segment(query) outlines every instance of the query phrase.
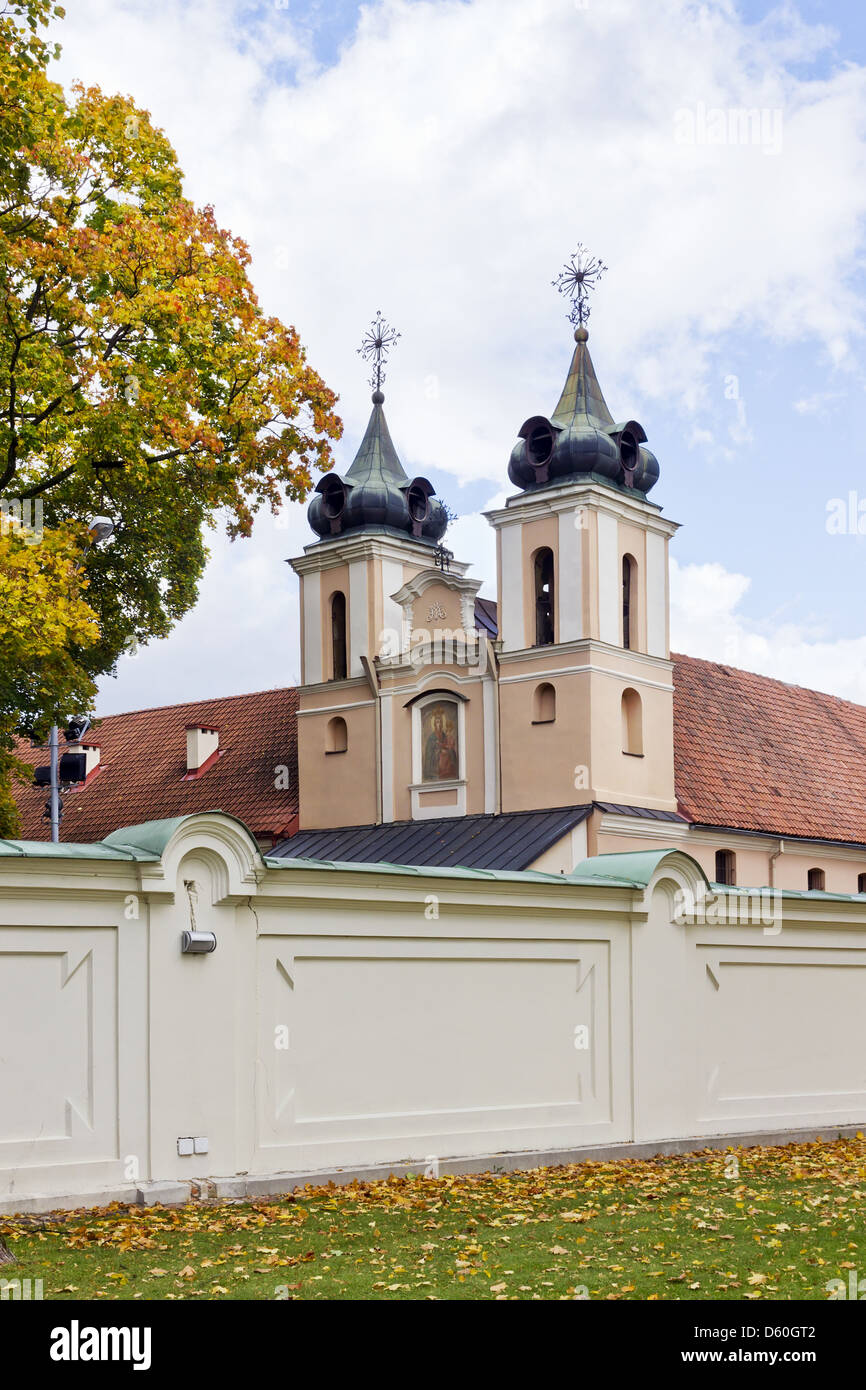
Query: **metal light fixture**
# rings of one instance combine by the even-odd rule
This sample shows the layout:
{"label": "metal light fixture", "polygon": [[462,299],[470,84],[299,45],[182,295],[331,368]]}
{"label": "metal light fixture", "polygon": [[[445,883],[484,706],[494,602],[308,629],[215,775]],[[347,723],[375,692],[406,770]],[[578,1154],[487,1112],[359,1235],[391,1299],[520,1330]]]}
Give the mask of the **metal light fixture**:
{"label": "metal light fixture", "polygon": [[91,545],[99,544],[108,539],[114,534],[115,524],[110,518],[103,516],[94,516],[88,520],[88,537]]}

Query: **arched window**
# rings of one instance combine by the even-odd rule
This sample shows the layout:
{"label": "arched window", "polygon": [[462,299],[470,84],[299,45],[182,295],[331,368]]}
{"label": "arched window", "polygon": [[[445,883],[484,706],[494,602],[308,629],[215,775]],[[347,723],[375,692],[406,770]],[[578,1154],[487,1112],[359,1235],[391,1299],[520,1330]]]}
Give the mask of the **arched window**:
{"label": "arched window", "polygon": [[331,598],[332,680],[344,680],[347,676],[346,608],[346,602],[345,595],[340,591],[335,591]]}
{"label": "arched window", "polygon": [[556,717],[556,695],[554,686],[549,683],[542,683],[534,690],[533,705],[533,723],[537,724],[554,722]]}
{"label": "arched window", "polygon": [[631,649],[635,646],[636,630],[636,562],[631,555],[625,554],[622,561],[622,644],[625,649]]}
{"label": "arched window", "polygon": [[720,884],[727,885],[736,885],[736,866],[735,855],[732,851],[718,850],[715,856],[715,881]]}
{"label": "arched window", "polygon": [[825,871],[819,868],[811,868],[808,872],[808,889],[811,891],[825,891]]}
{"label": "arched window", "polygon": [[554,644],[554,559],[552,550],[546,547],[536,552],[534,559],[534,582],[536,625],[535,646]]}
{"label": "arched window", "polygon": [[623,692],[621,705],[622,717],[622,745],[624,753],[639,756],[643,754],[642,715],[641,696],[633,689],[627,689]]}
{"label": "arched window", "polygon": [[866,873],[860,873],[858,876],[858,893],[866,893]]}
{"label": "arched window", "polygon": [[347,752],[347,727],[345,719],[339,716],[335,716],[329,720],[327,727],[326,742],[326,753],[331,754]]}

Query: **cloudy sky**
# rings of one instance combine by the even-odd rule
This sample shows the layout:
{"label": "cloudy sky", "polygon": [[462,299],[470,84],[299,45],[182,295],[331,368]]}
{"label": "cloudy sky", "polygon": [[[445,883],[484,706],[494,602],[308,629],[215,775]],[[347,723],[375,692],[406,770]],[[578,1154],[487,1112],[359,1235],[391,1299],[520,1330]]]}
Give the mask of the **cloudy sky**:
{"label": "cloudy sky", "polygon": [[[492,587],[494,547],[481,511],[504,497],[508,456],[521,421],[553,409],[570,359],[571,330],[550,280],[580,240],[607,262],[590,323],[593,358],[614,417],[640,419],[662,467],[653,497],[682,527],[672,547],[674,647],[866,701],[866,457],[864,217],[866,210],[866,15],[847,0],[782,5],[678,0],[270,0],[68,0],[58,75],[130,94],[163,126],[180,154],[188,194],[250,243],[256,287],[266,310],[297,325],[313,363],[338,394],[346,428],[336,463],[349,464],[370,410],[366,372],[354,348],[379,307],[403,333],[386,382],[388,419],[407,471],[427,473],[458,516],[448,543]],[[229,545],[217,531],[198,606],[167,640],[121,662],[117,677],[102,682],[99,713],[294,683],[299,672],[296,582],[285,560],[312,540],[302,507],[291,507],[278,522],[262,519],[250,540]],[[728,114],[744,107],[760,113],[745,133]]]}

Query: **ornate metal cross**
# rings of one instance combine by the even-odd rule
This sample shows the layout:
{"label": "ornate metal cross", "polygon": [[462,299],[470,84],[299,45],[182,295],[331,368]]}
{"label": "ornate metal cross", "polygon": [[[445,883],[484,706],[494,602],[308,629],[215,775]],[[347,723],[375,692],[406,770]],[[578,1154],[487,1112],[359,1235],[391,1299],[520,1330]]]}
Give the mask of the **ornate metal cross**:
{"label": "ornate metal cross", "polygon": [[589,294],[595,287],[607,268],[598,258],[591,256],[581,243],[577,248],[552,284],[561,293],[573,301],[568,317],[575,326],[583,326],[590,316]]}
{"label": "ornate metal cross", "polygon": [[385,367],[390,350],[401,336],[399,332],[392,328],[382,316],[381,311],[377,309],[377,314],[363,338],[361,346],[357,350],[364,361],[374,361],[373,373],[368,381],[375,391],[381,391],[381,384],[385,377]]}

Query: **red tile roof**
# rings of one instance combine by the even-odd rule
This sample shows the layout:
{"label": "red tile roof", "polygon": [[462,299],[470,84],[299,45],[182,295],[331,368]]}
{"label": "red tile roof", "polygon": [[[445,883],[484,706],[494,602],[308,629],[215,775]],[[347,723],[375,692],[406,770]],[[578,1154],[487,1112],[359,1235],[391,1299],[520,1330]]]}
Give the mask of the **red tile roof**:
{"label": "red tile roof", "polygon": [[[85,786],[71,791],[64,797],[61,836],[66,841],[95,842],[119,827],[192,812],[217,809],[238,816],[258,837],[282,838],[295,830],[298,811],[296,689],[290,688],[150,709],[106,717],[92,728],[85,741],[101,748],[100,767]],[[199,726],[219,728],[219,758],[200,776],[186,779],[186,727]],[[49,839],[47,822],[43,818],[46,790],[26,787],[16,791],[22,821],[21,838]],[[33,765],[48,763],[47,751],[31,749],[27,742],[19,744],[18,755]]]}
{"label": "red tile roof", "polygon": [[674,655],[674,741],[676,789],[681,812],[693,822],[800,837],[866,844],[866,707],[832,696],[693,657]]}
{"label": "red tile roof", "polygon": [[[866,843],[866,708],[848,701],[700,659],[674,655],[674,727],[676,787],[681,813],[691,821],[790,836]],[[62,838],[86,842],[98,840],[118,827],[194,811],[217,809],[236,815],[260,838],[280,839],[295,831],[298,811],[296,689],[277,690],[165,707],[106,717],[87,736],[102,749],[100,769],[88,784],[65,797]],[[199,777],[186,779],[186,726],[218,726],[220,757]],[[42,814],[46,792],[27,788],[18,792],[24,838],[48,839],[48,828]],[[47,754],[22,744],[18,752],[32,764],[47,762]],[[289,782],[285,791],[274,786],[277,779]]]}

